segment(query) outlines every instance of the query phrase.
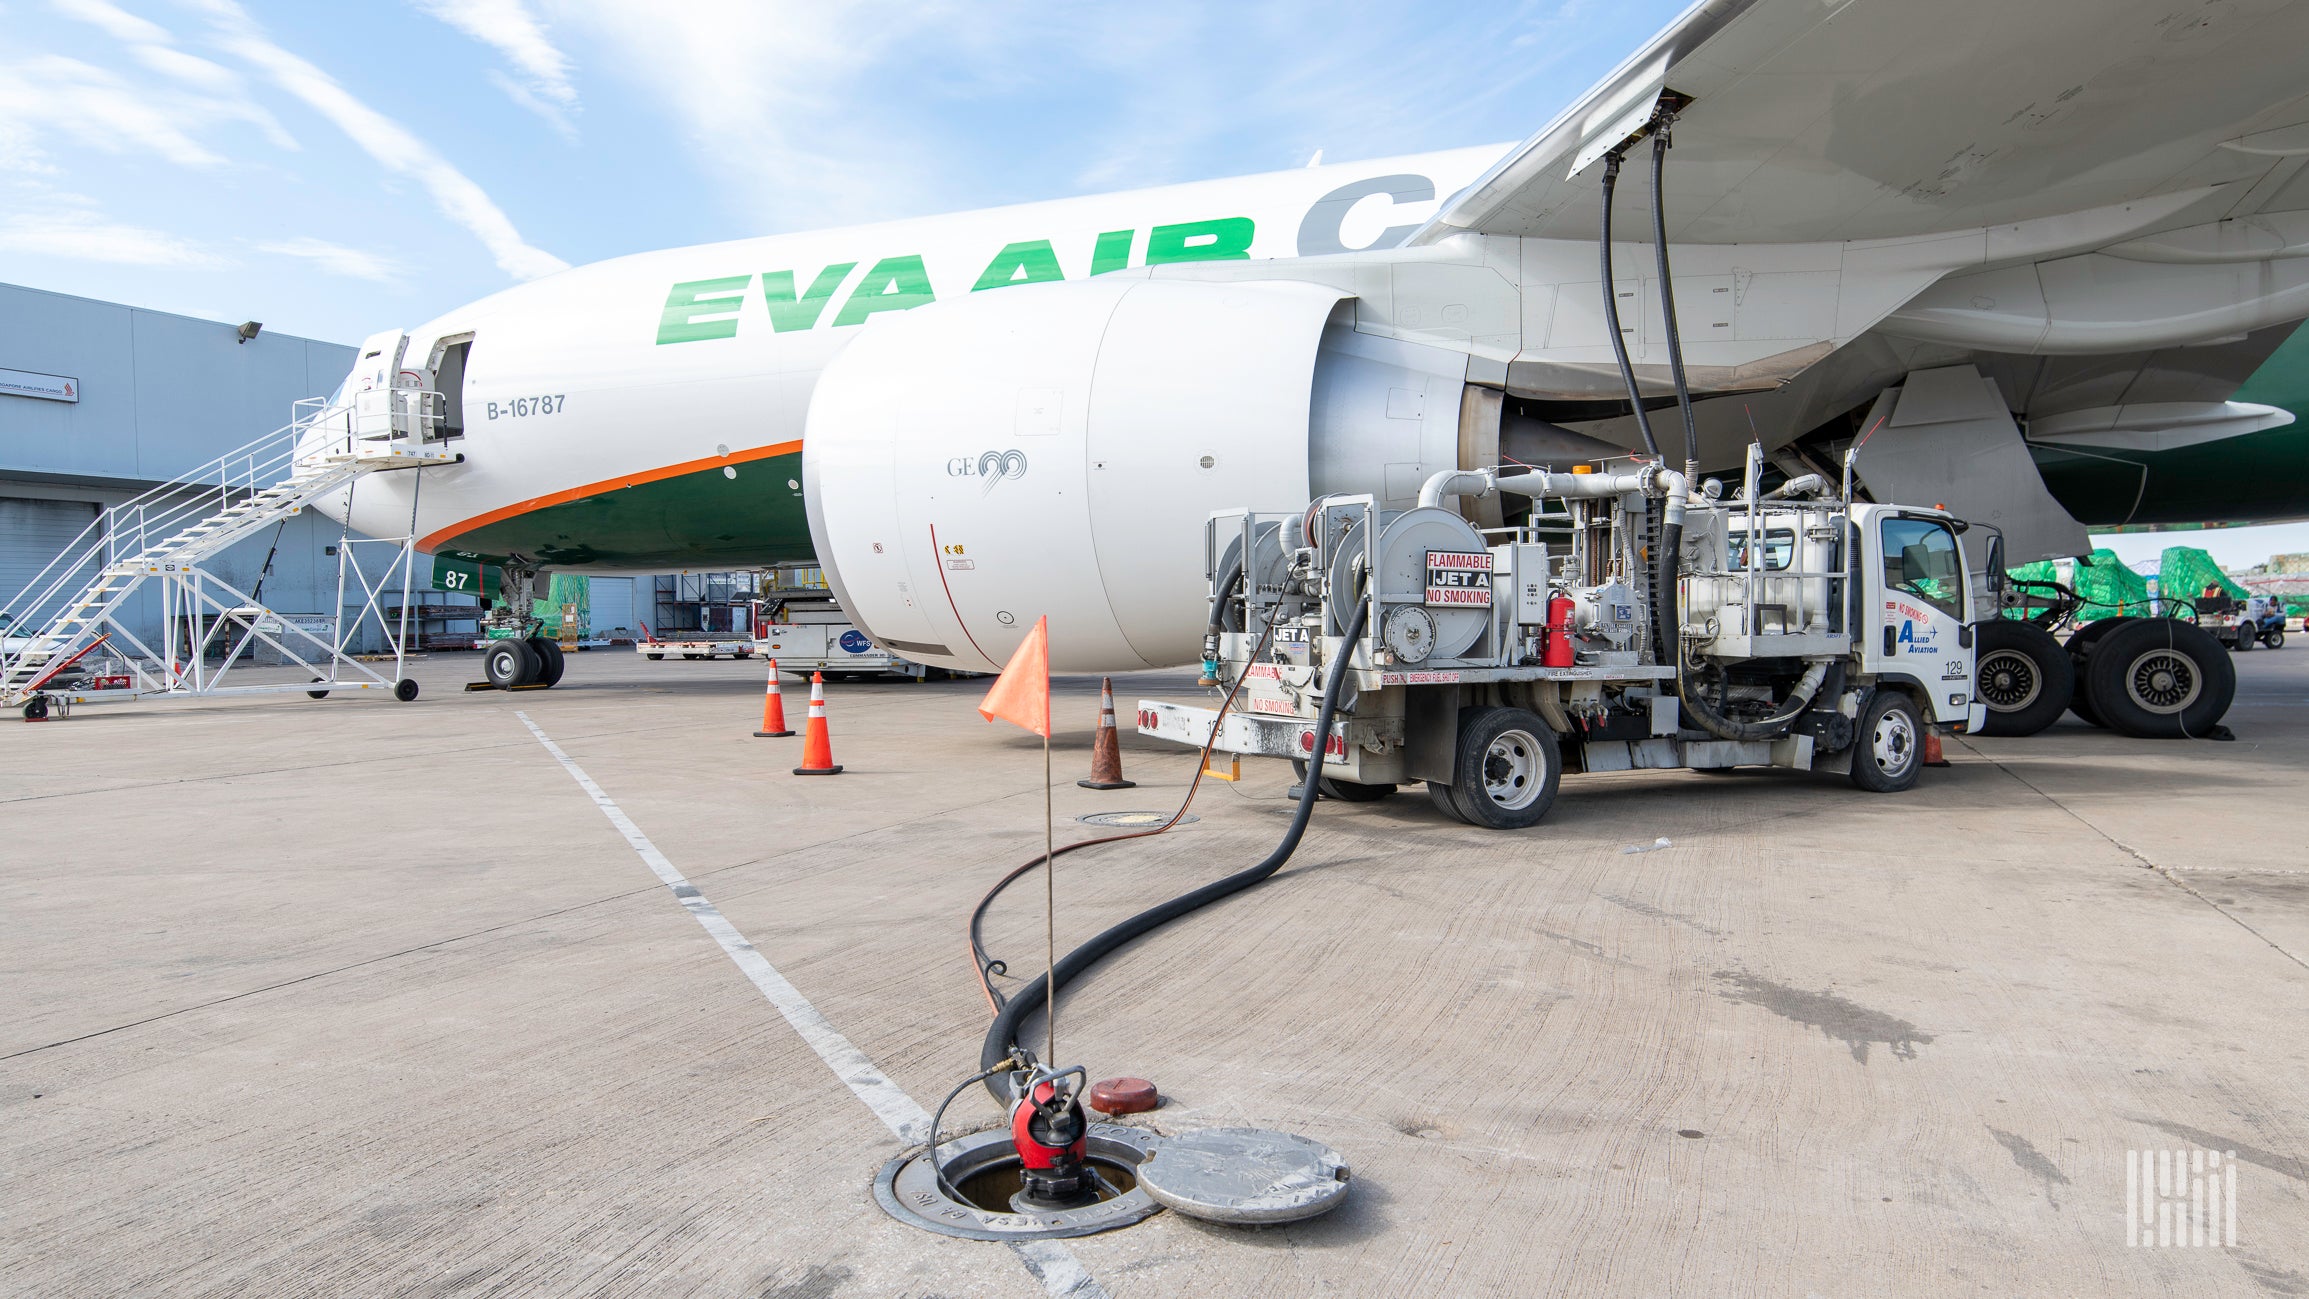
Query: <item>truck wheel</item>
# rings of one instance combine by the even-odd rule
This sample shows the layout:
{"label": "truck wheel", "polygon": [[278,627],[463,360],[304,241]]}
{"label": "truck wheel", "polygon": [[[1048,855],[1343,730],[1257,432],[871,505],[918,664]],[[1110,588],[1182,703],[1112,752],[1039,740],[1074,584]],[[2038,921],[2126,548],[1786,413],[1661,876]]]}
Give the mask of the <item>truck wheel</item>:
{"label": "truck wheel", "polygon": [[[1398,786],[1394,784],[1369,784],[1347,781],[1326,775],[1319,777],[1318,792],[1323,796],[1346,802],[1370,802],[1388,797],[1397,791]],[[1307,776],[1307,762],[1292,758],[1291,763],[1296,778],[1303,783]]]}
{"label": "truck wheel", "polygon": [[1520,708],[1492,707],[1462,710],[1452,793],[1459,811],[1474,824],[1501,829],[1520,829],[1537,823],[1551,807],[1558,789],[1562,766],[1559,737],[1537,714]]}
{"label": "truck wheel", "polygon": [[2240,624],[2233,632],[2231,643],[2232,652],[2247,652],[2253,648],[2257,637],[2255,632],[2248,624]]}
{"label": "truck wheel", "polygon": [[562,677],[565,667],[565,654],[558,642],[550,638],[532,637],[526,642],[539,662],[535,679],[536,683],[548,687],[556,685]]}
{"label": "truck wheel", "polygon": [[2235,670],[2217,640],[2199,628],[2175,619],[2139,619],[2102,639],[2090,657],[2088,689],[2095,709],[2113,729],[2135,738],[2185,738],[2206,736],[2226,713],[2235,695]]}
{"label": "truck wheel", "polygon": [[2022,736],[2036,734],[2051,725],[2070,704],[2076,692],[2076,665],[2050,633],[2030,623],[1999,618],[1979,626],[1976,635],[1975,691],[1988,710],[1981,734],[1993,736]]}
{"label": "truck wheel", "polygon": [[1460,810],[1453,795],[1453,787],[1449,782],[1428,781],[1425,786],[1432,804],[1449,819],[1455,822],[1466,824],[1468,819]]}
{"label": "truck wheel", "polygon": [[2085,624],[2070,636],[2065,647],[2071,661],[2074,684],[2069,707],[2079,718],[2094,726],[2106,729],[2108,725],[2094,709],[2089,687],[2089,662],[2094,647],[2100,640],[2120,627],[2136,620],[2128,617],[2118,617]]}
{"label": "truck wheel", "polygon": [[535,679],[540,666],[536,652],[523,640],[507,639],[492,642],[484,657],[484,674],[491,685],[501,689],[509,689],[530,684]]}
{"label": "truck wheel", "polygon": [[1924,724],[1913,701],[1903,691],[1877,689],[1858,729],[1858,746],[1852,758],[1850,778],[1857,787],[1868,792],[1888,793],[1905,791],[1915,784],[1920,774]]}
{"label": "truck wheel", "polygon": [[662,661],[665,656],[661,653],[649,653],[644,656],[651,661]]}
{"label": "truck wheel", "polygon": [[2285,635],[2284,629],[2280,626],[2272,629],[2264,634],[2263,641],[2267,648],[2274,650],[2283,648]]}

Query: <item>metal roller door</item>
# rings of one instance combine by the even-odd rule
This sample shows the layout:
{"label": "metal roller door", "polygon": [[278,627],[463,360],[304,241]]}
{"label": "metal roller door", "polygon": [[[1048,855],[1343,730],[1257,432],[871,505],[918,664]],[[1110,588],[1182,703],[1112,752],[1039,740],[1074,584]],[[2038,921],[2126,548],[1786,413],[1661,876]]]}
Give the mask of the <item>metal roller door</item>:
{"label": "metal roller door", "polygon": [[634,625],[634,578],[594,577],[589,581],[591,629],[594,635],[604,635],[617,629],[632,629]]}
{"label": "metal roller door", "polygon": [[83,532],[100,508],[93,502],[47,500],[0,496],[0,606],[13,614],[16,623],[28,629],[42,623],[62,600],[77,592],[93,575],[93,563],[85,567],[57,596],[38,609],[21,609],[16,606],[25,588]]}

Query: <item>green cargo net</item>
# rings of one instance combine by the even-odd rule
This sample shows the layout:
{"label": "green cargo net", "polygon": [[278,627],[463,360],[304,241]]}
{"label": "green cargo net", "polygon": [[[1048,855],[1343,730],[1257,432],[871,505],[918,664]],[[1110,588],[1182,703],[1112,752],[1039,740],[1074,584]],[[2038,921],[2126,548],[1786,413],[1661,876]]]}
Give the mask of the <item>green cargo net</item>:
{"label": "green cargo net", "polygon": [[2119,559],[2114,551],[2103,548],[2075,561],[2072,585],[2083,603],[2075,618],[2081,623],[2122,616],[2134,617],[2153,616],[2156,611],[2146,580]]}
{"label": "green cargo net", "polygon": [[2200,603],[2208,593],[2216,593],[2240,604],[2249,593],[2224,573],[2207,552],[2199,548],[2174,546],[2163,550],[2160,562],[2159,592],[2170,605],[2178,606],[2181,602]]}
{"label": "green cargo net", "polygon": [[[535,601],[533,615],[544,623],[542,634],[565,639],[575,639],[584,636],[590,627],[589,580],[585,575],[553,573],[546,598]],[[566,632],[564,626],[565,614],[574,614],[574,619]]]}

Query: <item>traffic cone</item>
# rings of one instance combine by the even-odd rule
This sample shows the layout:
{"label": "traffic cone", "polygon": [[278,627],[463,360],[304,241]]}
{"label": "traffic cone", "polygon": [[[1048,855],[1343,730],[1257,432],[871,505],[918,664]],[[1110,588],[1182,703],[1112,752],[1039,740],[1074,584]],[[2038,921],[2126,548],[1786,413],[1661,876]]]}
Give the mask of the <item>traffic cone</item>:
{"label": "traffic cone", "polygon": [[792,770],[794,775],[829,775],[841,773],[843,767],[832,762],[829,728],[826,720],[822,673],[814,672],[807,715],[803,765]]}
{"label": "traffic cone", "polygon": [[1924,736],[1922,765],[1928,767],[1948,767],[1952,765],[1944,757],[1941,738],[1937,729],[1928,725]]}
{"label": "traffic cone", "polygon": [[1080,787],[1102,790],[1133,788],[1136,784],[1123,778],[1110,678],[1102,678],[1101,707],[1094,743],[1091,776],[1077,782]]}
{"label": "traffic cone", "polygon": [[784,718],[778,664],[773,657],[769,662],[768,680],[761,728],[754,733],[757,738],[785,738],[795,734],[788,727]]}

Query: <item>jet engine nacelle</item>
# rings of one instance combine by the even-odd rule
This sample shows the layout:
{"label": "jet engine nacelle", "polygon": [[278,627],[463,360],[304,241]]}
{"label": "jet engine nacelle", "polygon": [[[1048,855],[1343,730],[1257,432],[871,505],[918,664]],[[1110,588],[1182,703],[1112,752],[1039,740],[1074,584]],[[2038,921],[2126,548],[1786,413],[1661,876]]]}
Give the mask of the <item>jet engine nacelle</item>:
{"label": "jet engine nacelle", "polygon": [[876,318],[830,362],[815,387],[804,438],[805,501],[816,551],[844,608],[883,645],[915,661],[958,669],[999,669],[1038,617],[1049,616],[1053,670],[1096,671],[1180,665],[1198,658],[1208,610],[1202,526],[1213,509],[1294,510],[1314,489],[1413,493],[1425,472],[1456,467],[1464,355],[1354,334],[1345,292],[1285,281],[1210,282],[1116,277],[991,291]]}

